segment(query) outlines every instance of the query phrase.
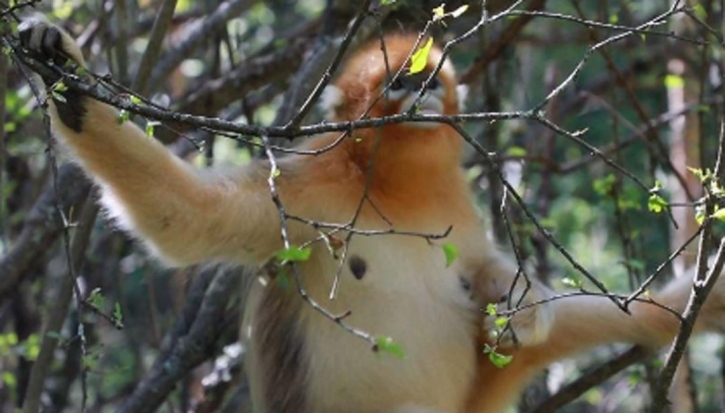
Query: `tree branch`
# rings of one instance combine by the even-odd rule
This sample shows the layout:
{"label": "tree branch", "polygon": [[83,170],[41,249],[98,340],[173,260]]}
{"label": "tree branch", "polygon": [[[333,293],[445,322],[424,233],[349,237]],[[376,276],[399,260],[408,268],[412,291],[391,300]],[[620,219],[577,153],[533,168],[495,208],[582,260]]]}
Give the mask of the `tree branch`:
{"label": "tree branch", "polygon": [[[230,312],[227,307],[231,298],[238,289],[239,275],[237,271],[224,270],[214,277],[212,282],[206,290],[202,302],[192,296],[186,303],[183,311],[185,315],[194,314],[195,306],[199,309],[184,335],[187,320],[181,317],[164,342],[170,347],[156,361],[153,367],[137,385],[132,395],[123,402],[117,413],[152,413],[161,405],[180,379],[192,369],[209,358],[214,352],[217,341],[224,331],[232,324],[235,328],[239,325],[239,312]],[[200,281],[200,286],[206,281]]]}

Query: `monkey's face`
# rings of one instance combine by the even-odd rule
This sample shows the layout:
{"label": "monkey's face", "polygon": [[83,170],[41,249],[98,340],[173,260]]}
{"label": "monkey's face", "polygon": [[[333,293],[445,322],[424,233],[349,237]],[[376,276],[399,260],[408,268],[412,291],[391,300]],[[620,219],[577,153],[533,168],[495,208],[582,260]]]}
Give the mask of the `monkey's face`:
{"label": "monkey's face", "polygon": [[[449,115],[459,113],[459,108],[454,70],[449,62],[444,62],[436,76],[430,79],[422,93],[423,85],[442,60],[442,52],[435,46],[430,51],[427,64],[421,72],[410,74],[409,67],[411,54],[418,43],[424,45],[425,41],[417,42],[417,35],[413,34],[386,36],[384,49],[378,40],[373,40],[366,46],[361,48],[348,62],[334,86],[326,93],[325,100],[332,119],[340,121],[352,121],[365,117],[379,117],[405,113],[412,109],[416,114],[430,114]],[[396,127],[434,129],[443,125],[436,122],[409,122]]]}
{"label": "monkey's face", "polygon": [[[415,74],[409,74],[404,71],[385,89],[385,84],[381,85],[381,91],[383,95],[384,103],[381,108],[383,115],[390,115],[412,111],[417,114],[425,114],[442,115],[446,113],[446,91],[444,83],[436,76],[432,78],[425,84],[429,77],[429,73],[423,72]],[[425,128],[434,128],[440,125],[434,122],[411,122],[409,126]]]}

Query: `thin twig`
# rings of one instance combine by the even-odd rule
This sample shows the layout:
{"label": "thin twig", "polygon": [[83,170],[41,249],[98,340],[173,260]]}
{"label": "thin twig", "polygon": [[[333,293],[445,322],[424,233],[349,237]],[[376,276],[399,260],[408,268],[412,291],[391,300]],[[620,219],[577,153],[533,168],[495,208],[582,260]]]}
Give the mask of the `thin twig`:
{"label": "thin twig", "polygon": [[[310,307],[338,325],[346,331],[354,336],[364,340],[370,343],[372,349],[377,349],[377,344],[374,336],[364,331],[351,326],[344,321],[348,317],[352,314],[350,310],[338,315],[332,313],[318,303],[307,292],[302,283],[301,276],[296,264],[293,262],[288,264],[292,271],[296,289],[298,294]],[[288,249],[292,246],[287,227],[287,215],[286,210],[279,196],[275,179],[279,170],[277,165],[276,158],[269,145],[269,138],[265,136],[261,136],[266,147],[265,151],[270,163],[270,172],[267,181],[272,199],[279,213],[280,219],[280,233],[283,243],[284,248]]]}
{"label": "thin twig", "polygon": [[[669,31],[659,31],[642,28],[644,25],[636,26],[627,26],[610,23],[601,22],[559,13],[544,11],[516,10],[512,10],[508,15],[515,16],[520,16],[541,17],[577,23],[592,28],[597,28],[635,33],[645,35],[660,36],[683,41],[689,43],[701,46],[710,44],[706,41],[689,38],[677,35]],[[661,19],[661,15],[644,19],[645,22],[655,22],[651,26],[661,25],[667,23]],[[689,15],[692,13],[686,8],[681,11]]]}
{"label": "thin twig", "polygon": [[[524,213],[540,232],[565,258],[574,268],[582,274],[616,305],[623,311],[629,313],[627,307],[616,297],[609,293],[604,284],[600,281],[577,261],[565,247],[555,239],[551,233],[544,227],[528,208],[523,200],[516,190],[506,179],[499,170],[498,177],[521,208]],[[461,126],[456,123],[449,123],[466,142],[470,145],[489,163],[494,164],[495,160],[491,154],[482,147],[480,143],[473,139]]]}
{"label": "thin twig", "polygon": [[[59,333],[68,310],[71,299],[75,292],[76,300],[81,301],[81,295],[77,282],[75,269],[79,266],[83,258],[82,249],[76,245],[87,241],[89,234],[87,227],[80,229],[71,246],[70,228],[71,222],[60,200],[59,172],[55,154],[54,142],[52,137],[50,117],[47,112],[47,100],[30,79],[28,74],[23,71],[25,77],[39,106],[43,108],[43,121],[46,137],[46,152],[51,171],[51,180],[54,191],[54,205],[56,212],[56,217],[61,223],[61,232],[63,239],[63,247],[68,273],[64,279],[56,309],[49,314],[48,322],[42,342],[41,347],[43,358],[38,357],[32,368],[23,406],[23,413],[34,413],[39,411],[46,376],[50,368],[57,343],[57,337],[51,337],[47,333],[51,331]],[[81,411],[85,411],[87,396],[85,374],[83,371],[81,383],[82,394]],[[81,321],[78,325],[78,338],[81,344],[81,352],[85,356],[85,336]],[[82,310],[79,308],[79,319],[83,317]]]}
{"label": "thin twig", "polygon": [[626,368],[637,362],[641,361],[650,353],[640,346],[635,346],[620,355],[604,363],[562,388],[556,393],[531,410],[529,413],[555,413],[562,407],[575,400],[587,391],[601,384]]}
{"label": "thin twig", "polygon": [[339,66],[345,53],[349,48],[353,38],[361,26],[368,14],[368,10],[371,0],[364,0],[360,6],[360,10],[354,19],[343,39],[339,48],[328,67],[315,87],[298,111],[287,124],[287,127],[297,128],[311,110],[330,81],[333,74],[337,72]]}
{"label": "thin twig", "polygon": [[684,7],[677,7],[677,1],[667,12],[663,13],[631,30],[611,36],[603,40],[588,48],[573,70],[572,70],[567,78],[563,81],[538,104],[531,111],[537,112],[547,105],[549,101],[559,94],[574,81],[574,80],[581,72],[585,64],[594,53],[599,49],[637,33],[633,30],[642,30],[657,24],[661,21],[675,14],[680,13],[684,10]]}

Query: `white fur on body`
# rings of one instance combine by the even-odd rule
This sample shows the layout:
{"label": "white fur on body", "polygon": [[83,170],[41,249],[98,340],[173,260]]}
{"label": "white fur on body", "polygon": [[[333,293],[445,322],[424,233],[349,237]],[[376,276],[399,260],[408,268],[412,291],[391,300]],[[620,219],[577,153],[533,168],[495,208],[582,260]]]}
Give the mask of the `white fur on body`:
{"label": "white fur on body", "polygon": [[[398,235],[354,238],[347,256],[357,256],[365,262],[364,277],[355,277],[347,267],[342,272],[341,287],[335,300],[328,299],[329,290],[340,264],[322,245],[316,243],[311,259],[299,265],[303,286],[313,299],[336,315],[352,310],[345,322],[376,335],[392,337],[405,352],[405,360],[371,352],[367,343],[351,335],[303,303],[295,291],[283,291],[273,283],[266,287],[256,284],[248,303],[245,332],[250,340],[248,368],[256,410],[274,412],[277,404],[302,413],[350,412],[355,413],[450,413],[499,412],[512,402],[534,374],[552,361],[601,344],[620,341],[659,347],[672,338],[679,326],[674,316],[649,304],[633,304],[631,317],[600,297],[563,298],[521,313],[512,321],[524,346],[502,350],[514,353],[513,363],[502,370],[493,367],[480,350],[488,334],[482,326],[482,315],[461,282],[468,280],[483,302],[495,301],[508,290],[514,271],[483,235],[460,169],[447,163],[419,166],[419,158],[448,156],[443,128],[429,129],[416,139],[415,154],[403,152],[389,164],[380,159],[380,169],[404,162],[406,170],[391,169],[402,175],[381,175],[386,185],[371,193],[357,223],[360,229],[386,229],[392,221],[396,230],[438,234],[454,227],[447,241],[459,246],[460,259],[448,268],[440,247],[419,237]],[[198,171],[181,161],[131,123],[118,124],[115,109],[84,97],[85,110],[80,133],[66,126],[51,104],[52,127],[56,135],[72,148],[78,160],[103,189],[103,201],[112,215],[168,264],[187,265],[206,260],[225,260],[247,265],[262,265],[281,247],[279,214],[268,189],[269,164],[259,162],[232,172]],[[354,161],[357,145],[347,144],[317,157],[291,156],[280,160],[281,175],[277,179],[281,199],[290,214],[324,222],[349,222],[364,192],[364,173]],[[697,329],[722,328],[725,283],[719,282],[703,312]],[[677,280],[654,298],[680,311],[684,307],[690,289],[687,281]],[[290,238],[296,245],[316,238],[317,230],[289,220]],[[294,392],[306,404],[297,411],[287,405],[293,401],[270,398],[269,392]],[[272,350],[300,352],[288,360],[292,365],[276,365]],[[65,33],[62,48],[82,64],[79,49]],[[287,381],[302,388],[265,389],[265,383]],[[337,136],[321,136],[306,144],[310,147],[324,146]],[[386,137],[396,143],[407,129],[389,128]],[[546,291],[536,285],[529,302],[544,297]],[[260,336],[273,338],[272,343],[254,341]],[[284,376],[287,367],[297,375]],[[286,337],[288,324],[295,332]],[[41,23],[36,30],[46,30],[48,26]],[[275,323],[285,328],[274,331]]]}

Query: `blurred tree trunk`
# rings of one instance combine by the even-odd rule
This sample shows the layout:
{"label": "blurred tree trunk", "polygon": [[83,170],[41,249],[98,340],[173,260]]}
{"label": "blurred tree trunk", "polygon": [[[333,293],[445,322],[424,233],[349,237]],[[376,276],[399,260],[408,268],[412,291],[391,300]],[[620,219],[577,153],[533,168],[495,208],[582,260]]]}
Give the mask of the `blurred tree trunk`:
{"label": "blurred tree trunk", "polygon": [[0,237],[0,251],[4,252],[9,246],[9,234],[8,229],[4,227],[7,223],[6,212],[6,205],[4,185],[6,162],[5,131],[5,102],[7,89],[8,69],[8,58],[4,54],[0,54],[0,83],[0,125],[2,125],[0,128]]}

